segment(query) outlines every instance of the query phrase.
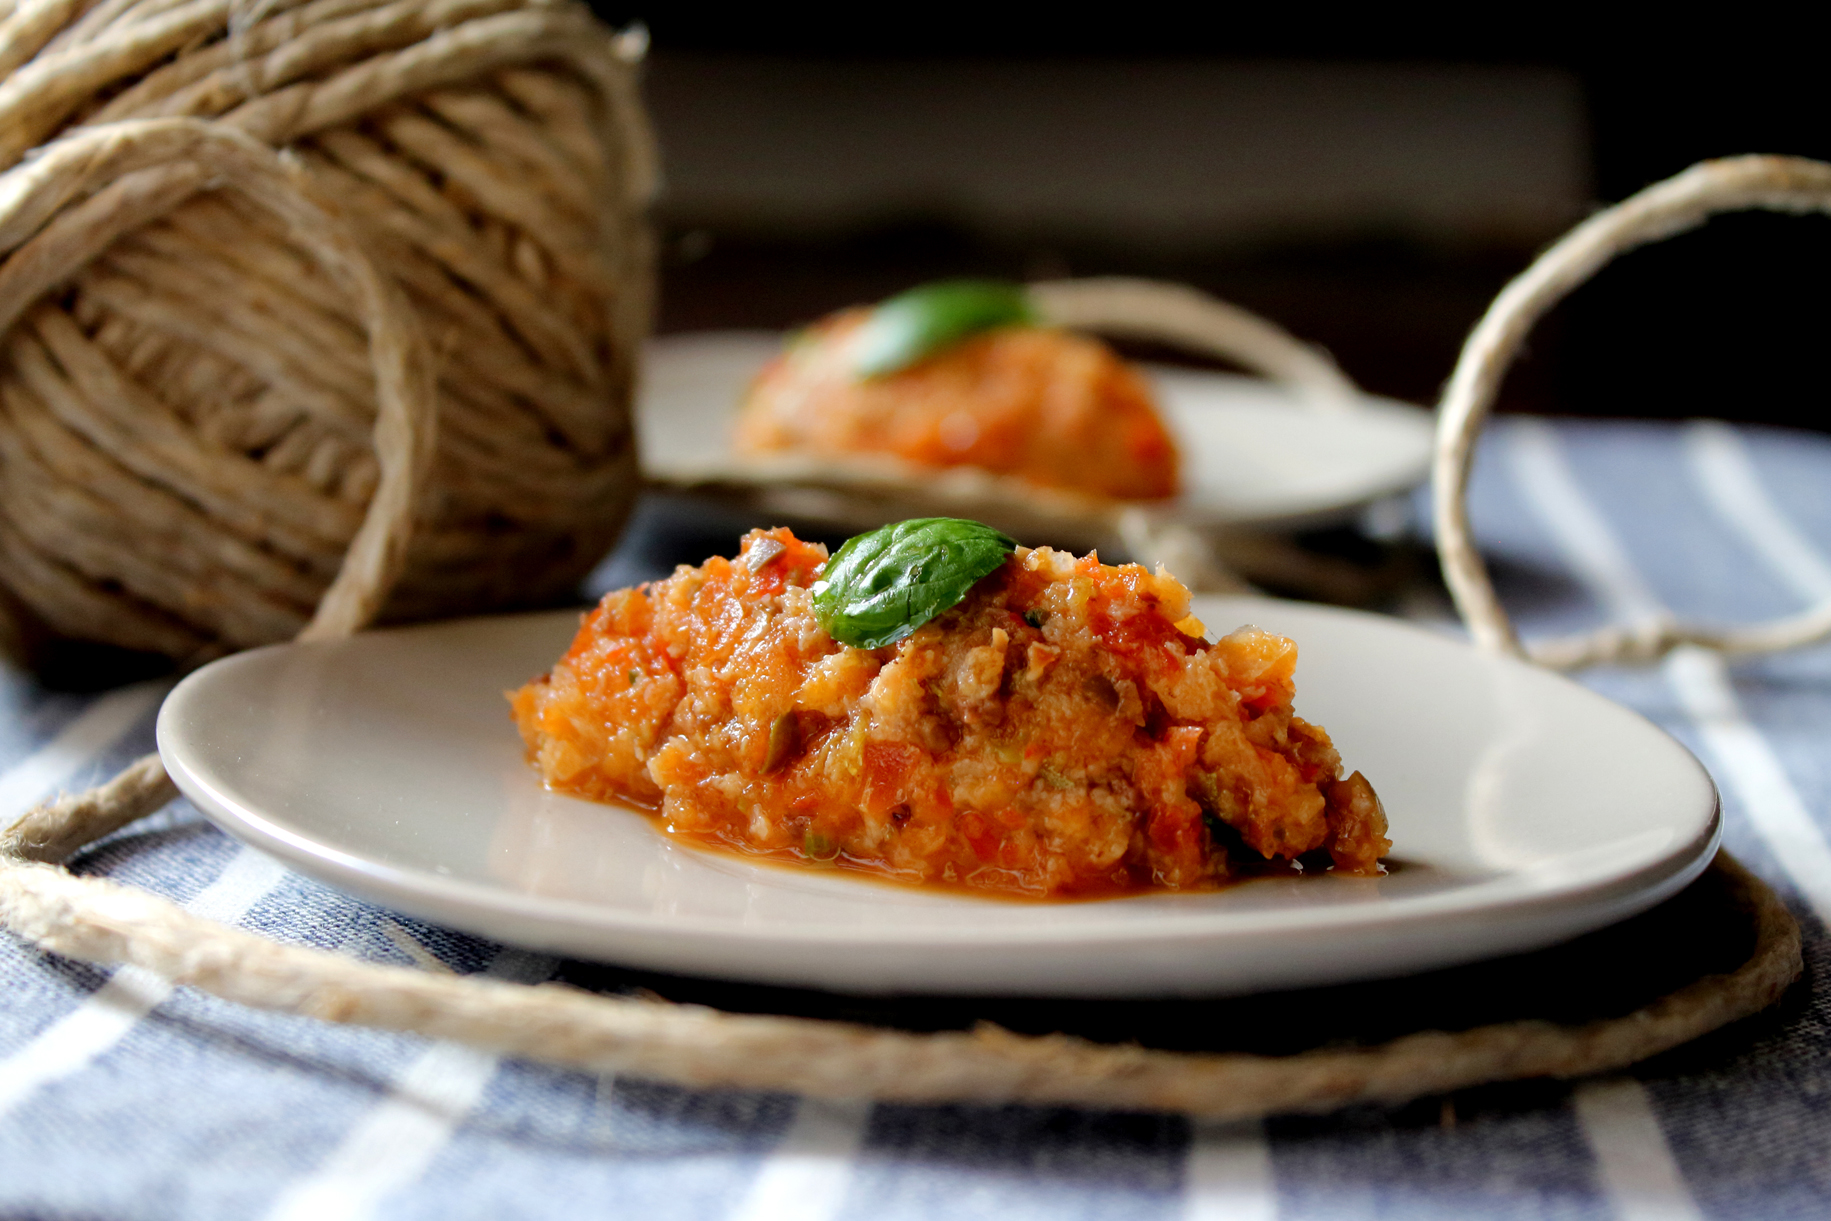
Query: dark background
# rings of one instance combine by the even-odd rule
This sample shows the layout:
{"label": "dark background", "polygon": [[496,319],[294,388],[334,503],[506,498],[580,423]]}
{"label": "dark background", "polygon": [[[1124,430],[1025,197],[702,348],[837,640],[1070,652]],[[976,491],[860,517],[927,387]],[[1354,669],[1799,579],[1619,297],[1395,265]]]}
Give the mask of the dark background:
{"label": "dark background", "polygon": [[[1302,20],[1243,15],[1232,5],[1205,19],[1126,10],[1038,27],[964,8],[874,12],[871,25],[760,11],[716,16],[600,5],[611,21],[643,20],[651,31],[650,95],[669,179],[683,186],[662,196],[663,273],[659,328],[782,327],[937,276],[970,273],[1025,277],[1126,273],[1183,280],[1261,312],[1330,351],[1367,388],[1428,404],[1450,370],[1463,337],[1501,285],[1590,207],[1619,199],[1702,158],[1758,151],[1831,158],[1822,69],[1805,28],[1736,12],[1732,28],[1597,29],[1594,11],[1573,18],[1534,8],[1530,28],[1443,28],[1378,16]],[[710,207],[704,188],[719,181],[703,134],[719,124],[718,105],[756,129],[751,96],[828,87],[821,131],[855,113],[868,148],[873,74],[908,81],[911,69],[935,81],[936,128],[904,154],[912,183],[943,158],[974,97],[950,93],[948,80],[1004,72],[1019,81],[1061,70],[1083,83],[1093,115],[1105,88],[1151,77],[1237,79],[1287,70],[1323,88],[1339,77],[1342,115],[1393,102],[1414,69],[1427,93],[1436,77],[1528,85],[1552,105],[1569,94],[1567,214],[1507,225],[1413,224],[1375,207],[1360,219],[1336,206],[1328,223],[1244,226],[1174,234],[1146,233],[1120,216],[1064,223],[1006,215],[997,224],[942,197],[799,219],[743,206],[743,167],[733,168],[736,202]],[[1827,219],[1744,214],[1619,259],[1542,324],[1503,394],[1503,408],[1587,415],[1678,417],[1699,415],[1827,428],[1819,371],[1831,234]],[[790,118],[754,138],[750,153],[767,158],[774,133],[805,160],[810,135]],[[1231,128],[1283,129],[1245,104],[1238,118],[1208,116]],[[1535,171],[1507,145],[1517,128],[1496,123],[1490,153]],[[1071,115],[1036,139],[1074,143]],[[1360,101],[1356,84],[1371,72],[1386,92]],[[1302,162],[1306,149],[1279,149],[1312,168],[1327,191],[1329,165]],[[1169,120],[1147,110],[1135,118],[1144,135]],[[1410,146],[1393,146],[1390,164],[1402,179]],[[1098,175],[1098,147],[1074,171]],[[971,167],[995,184],[999,166]]]}

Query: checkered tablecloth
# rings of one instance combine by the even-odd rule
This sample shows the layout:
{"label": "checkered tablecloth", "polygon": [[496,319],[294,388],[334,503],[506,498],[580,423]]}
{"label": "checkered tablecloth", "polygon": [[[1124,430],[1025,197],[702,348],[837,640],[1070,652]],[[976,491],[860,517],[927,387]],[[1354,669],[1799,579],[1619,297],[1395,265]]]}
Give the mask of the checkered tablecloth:
{"label": "checkered tablecloth", "polygon": [[[1618,1078],[1577,1084],[1523,1083],[1328,1116],[1209,1127],[1176,1116],[1068,1110],[814,1103],[783,1095],[697,1091],[512,1062],[461,1046],[247,1011],[131,970],[107,973],[0,940],[0,1217],[265,1217],[998,1218],[1831,1217],[1831,676],[1831,647],[1734,665],[1686,651],[1655,668],[1595,670],[1582,680],[1667,727],[1706,762],[1724,794],[1727,846],[1786,896],[1805,929],[1806,977],[1775,1010]],[[1686,617],[1733,622],[1787,613],[1831,596],[1831,439],[1713,425],[1587,424],[1508,420],[1484,439],[1472,497],[1476,524],[1504,595],[1529,636],[1674,611]],[[568,969],[550,959],[443,931],[348,898],[237,845],[181,802],[79,857],[75,868],[151,889],[221,921],[366,959],[534,981]],[[0,820],[58,790],[83,787],[152,747],[151,722],[164,686],[150,682],[86,696],[47,690],[17,671],[0,671]],[[648,578],[681,509],[648,503],[602,582]],[[1401,610],[1454,631],[1440,594],[1421,586]]]}

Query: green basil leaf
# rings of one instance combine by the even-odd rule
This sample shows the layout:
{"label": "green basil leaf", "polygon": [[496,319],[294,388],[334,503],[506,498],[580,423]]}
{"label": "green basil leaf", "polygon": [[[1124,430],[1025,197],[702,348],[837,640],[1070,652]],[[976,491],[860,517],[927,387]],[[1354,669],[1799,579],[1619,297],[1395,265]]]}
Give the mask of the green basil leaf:
{"label": "green basil leaf", "polygon": [[826,564],[812,591],[815,614],[820,625],[835,641],[871,650],[899,641],[936,616],[959,603],[978,581],[998,568],[1017,545],[1013,539],[982,524],[952,517],[905,520],[849,539]]}
{"label": "green basil leaf", "polygon": [[1022,287],[997,281],[957,280],[922,285],[885,300],[874,309],[853,340],[852,367],[859,377],[876,377],[900,371],[969,336],[998,327],[1034,323],[1037,317]]}

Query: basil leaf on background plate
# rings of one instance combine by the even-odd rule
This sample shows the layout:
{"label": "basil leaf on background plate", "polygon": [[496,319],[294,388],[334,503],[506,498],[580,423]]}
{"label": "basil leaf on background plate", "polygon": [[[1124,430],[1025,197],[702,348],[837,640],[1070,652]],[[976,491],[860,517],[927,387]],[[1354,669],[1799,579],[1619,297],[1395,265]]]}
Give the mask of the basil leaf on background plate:
{"label": "basil leaf on background plate", "polygon": [[830,558],[813,588],[813,604],[819,625],[836,641],[859,648],[879,648],[905,638],[930,619],[959,603],[978,581],[998,568],[1017,545],[1015,540],[978,522],[937,516],[903,521],[851,538]]}
{"label": "basil leaf on background plate", "polygon": [[1037,317],[1025,290],[1019,285],[983,280],[953,280],[922,285],[889,298],[877,305],[853,339],[852,368],[861,379],[896,373],[945,348],[975,334],[1000,327],[1036,323]]}

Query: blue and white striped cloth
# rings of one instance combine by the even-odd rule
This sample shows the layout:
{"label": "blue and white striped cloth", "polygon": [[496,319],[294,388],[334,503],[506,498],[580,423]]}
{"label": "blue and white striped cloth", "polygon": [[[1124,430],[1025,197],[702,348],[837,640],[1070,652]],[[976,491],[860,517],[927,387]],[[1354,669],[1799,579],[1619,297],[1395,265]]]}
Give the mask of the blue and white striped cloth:
{"label": "blue and white striped cloth", "polygon": [[[1199,1218],[1522,1217],[1667,1219],[1831,1217],[1831,647],[1732,666],[1691,651],[1649,670],[1596,670],[1583,680],[1666,726],[1705,760],[1724,792],[1728,847],[1788,897],[1806,930],[1807,980],[1741,1035],[1721,1036],[1603,1082],[1501,1086],[1399,1107],[1223,1127],[1193,1126],[1178,1117],[1036,1108],[921,1107],[803,1102],[791,1096],[695,1091],[510,1062],[461,1046],[250,1012],[133,971],[104,972],[36,953],[0,936],[0,1217],[214,1218],[504,1217],[785,1218]],[[1711,425],[1556,424],[1514,419],[1484,440],[1473,493],[1476,528],[1528,635],[1672,611],[1691,618],[1749,621],[1831,597],[1831,439]],[[218,833],[182,802],[88,854],[78,864],[267,935],[375,960],[534,981],[558,964],[396,917],[289,873]],[[45,692],[20,673],[0,671],[0,820],[55,791],[87,785],[149,748],[159,684],[85,698]],[[1419,592],[1406,613],[1449,625],[1441,598]]]}

